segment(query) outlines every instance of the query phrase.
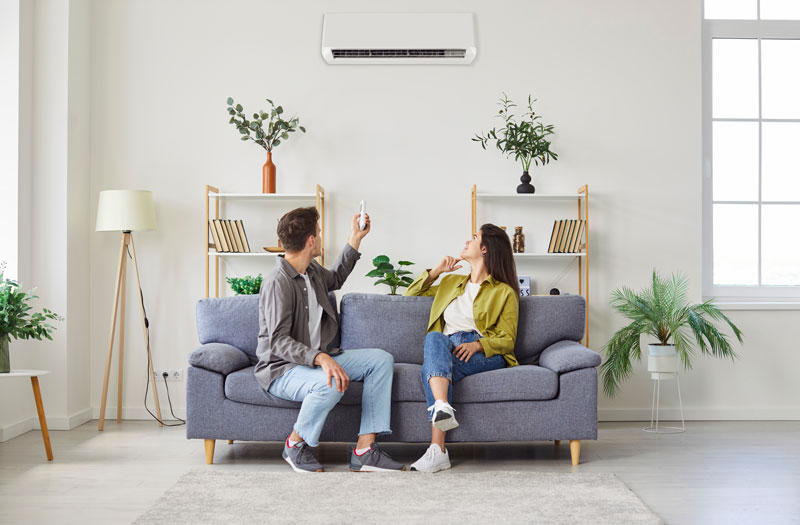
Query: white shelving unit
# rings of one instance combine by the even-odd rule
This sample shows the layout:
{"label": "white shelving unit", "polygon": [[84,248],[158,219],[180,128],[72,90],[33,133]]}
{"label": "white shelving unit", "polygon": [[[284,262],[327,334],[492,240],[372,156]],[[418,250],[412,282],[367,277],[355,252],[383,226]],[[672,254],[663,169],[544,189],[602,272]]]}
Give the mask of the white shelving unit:
{"label": "white shelving unit", "polygon": [[589,257],[588,253],[589,239],[588,200],[588,185],[581,186],[575,194],[528,194],[506,193],[482,193],[477,190],[477,185],[473,185],[471,196],[472,222],[472,233],[475,234],[477,230],[477,200],[488,200],[521,202],[552,201],[577,201],[577,219],[585,219],[584,243],[582,252],[572,253],[547,253],[543,252],[523,253],[515,253],[514,257],[518,259],[537,258],[578,258],[578,294],[583,295],[586,301],[586,311],[584,345],[589,346],[589,294],[588,290],[589,274]]}
{"label": "white shelving unit", "polygon": [[[215,186],[206,185],[205,206],[206,211],[204,257],[205,261],[205,291],[206,297],[210,297],[210,288],[209,281],[211,261],[213,258],[214,264],[215,297],[219,297],[219,263],[221,257],[277,257],[279,253],[263,252],[250,252],[246,253],[228,252],[218,252],[209,233],[209,219],[219,219],[220,201],[224,199],[257,200],[268,202],[307,201],[314,201],[320,216],[320,234],[323,247],[322,253],[318,259],[319,264],[324,265],[325,250],[324,246],[325,224],[324,206],[325,202],[325,190],[320,185],[316,185],[316,193],[287,193],[283,194],[273,193],[222,193]],[[214,215],[211,217],[211,199],[214,199]]]}

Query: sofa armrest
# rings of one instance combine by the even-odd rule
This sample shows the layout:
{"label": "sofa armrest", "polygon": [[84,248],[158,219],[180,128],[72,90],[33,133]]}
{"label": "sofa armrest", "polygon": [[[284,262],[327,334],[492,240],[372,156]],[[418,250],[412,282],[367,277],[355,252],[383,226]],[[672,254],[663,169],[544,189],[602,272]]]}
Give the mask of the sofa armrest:
{"label": "sofa armrest", "polygon": [[190,365],[225,375],[244,368],[250,366],[250,362],[246,353],[236,347],[222,343],[208,343],[202,345],[191,353],[188,359]]}
{"label": "sofa armrest", "polygon": [[585,368],[593,368],[599,366],[602,360],[601,355],[574,341],[564,340],[553,344],[546,348],[541,354],[539,358],[539,365],[549,369],[559,374]]}

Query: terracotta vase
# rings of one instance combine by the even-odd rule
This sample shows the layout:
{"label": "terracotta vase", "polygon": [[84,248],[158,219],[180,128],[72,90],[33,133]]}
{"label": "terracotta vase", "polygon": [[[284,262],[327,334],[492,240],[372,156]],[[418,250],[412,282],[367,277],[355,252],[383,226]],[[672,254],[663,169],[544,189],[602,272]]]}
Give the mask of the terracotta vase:
{"label": "terracotta vase", "polygon": [[267,159],[262,169],[262,193],[276,193],[276,167],[272,161],[272,152],[267,152]]}

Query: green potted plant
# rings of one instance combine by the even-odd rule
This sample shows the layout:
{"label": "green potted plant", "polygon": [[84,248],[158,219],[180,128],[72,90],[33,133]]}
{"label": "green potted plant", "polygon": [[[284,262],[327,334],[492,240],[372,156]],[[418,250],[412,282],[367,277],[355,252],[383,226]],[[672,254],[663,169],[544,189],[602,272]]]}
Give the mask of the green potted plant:
{"label": "green potted plant", "polygon": [[375,268],[366,274],[367,277],[371,277],[379,279],[373,284],[376,286],[380,284],[387,284],[390,288],[390,295],[397,295],[396,291],[398,287],[407,287],[414,281],[408,275],[413,273],[403,268],[415,264],[404,260],[398,261],[398,269],[391,264],[388,256],[384,255],[380,255],[374,258],[372,262]]}
{"label": "green potted plant", "polygon": [[697,304],[689,305],[686,298],[688,282],[684,276],[675,273],[668,279],[658,275],[654,268],[650,286],[637,293],[625,286],[612,292],[611,306],[632,322],[615,333],[603,349],[606,359],[600,367],[605,395],[613,398],[620,389],[620,383],[631,375],[632,369],[631,358],[641,361],[641,335],[652,336],[657,342],[649,343],[648,371],[653,372],[674,372],[678,370],[678,357],[686,370],[690,370],[694,353],[693,342],[702,354],[734,360],[736,354],[726,336],[714,325],[714,321],[722,321],[728,325],[739,342],[742,343],[742,332],[713,303],[713,299]]}
{"label": "green potted plant", "polygon": [[233,124],[241,135],[241,141],[252,141],[264,148],[267,152],[267,160],[262,169],[262,193],[276,193],[276,168],[272,160],[272,149],[288,139],[290,134],[298,129],[305,134],[306,129],[299,125],[299,117],[294,117],[286,120],[281,116],[284,112],[283,106],[276,106],[271,99],[265,99],[270,105],[270,109],[266,111],[262,110],[252,115],[252,120],[247,119],[242,104],[235,104],[234,99],[229,97],[227,101],[227,111],[230,116],[229,123]]}
{"label": "green potted plant", "polygon": [[46,321],[48,320],[63,320],[57,314],[45,308],[40,312],[33,312],[29,302],[39,297],[30,292],[22,292],[17,281],[6,278],[4,272],[7,264],[3,261],[0,265],[0,373],[8,373],[10,369],[10,362],[9,347],[10,339],[30,339],[41,340],[45,338],[52,340],[51,334],[56,329]]}
{"label": "green potted plant", "polygon": [[239,278],[235,277],[227,277],[226,280],[231,286],[236,295],[247,295],[258,294],[263,280],[262,276],[260,273],[257,277],[247,276]]}
{"label": "green potted plant", "polygon": [[518,120],[512,112],[516,105],[503,92],[503,98],[499,100],[500,109],[497,116],[505,121],[500,129],[492,128],[485,134],[476,134],[472,140],[480,143],[484,150],[490,141],[494,141],[496,147],[507,157],[513,157],[515,161],[521,162],[523,169],[523,173],[520,179],[521,183],[517,188],[517,193],[535,193],[535,187],[530,183],[531,179],[529,172],[531,163],[544,165],[558,159],[558,155],[550,150],[551,141],[547,138],[554,133],[552,125],[546,125],[540,122],[541,116],[535,114],[532,107],[535,99],[528,95],[527,109]]}

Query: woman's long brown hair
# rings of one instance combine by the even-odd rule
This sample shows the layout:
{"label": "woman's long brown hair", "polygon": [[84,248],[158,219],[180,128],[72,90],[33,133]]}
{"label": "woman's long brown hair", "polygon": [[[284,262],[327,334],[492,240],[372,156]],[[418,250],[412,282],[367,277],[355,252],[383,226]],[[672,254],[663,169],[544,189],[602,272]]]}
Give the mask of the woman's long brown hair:
{"label": "woman's long brown hair", "polygon": [[482,246],[486,248],[486,253],[484,256],[484,263],[489,274],[496,279],[509,285],[515,292],[517,297],[519,297],[519,286],[513,256],[513,252],[511,242],[506,232],[497,226],[489,223],[481,225],[480,229],[482,235]]}

